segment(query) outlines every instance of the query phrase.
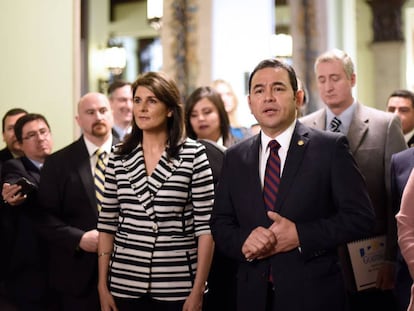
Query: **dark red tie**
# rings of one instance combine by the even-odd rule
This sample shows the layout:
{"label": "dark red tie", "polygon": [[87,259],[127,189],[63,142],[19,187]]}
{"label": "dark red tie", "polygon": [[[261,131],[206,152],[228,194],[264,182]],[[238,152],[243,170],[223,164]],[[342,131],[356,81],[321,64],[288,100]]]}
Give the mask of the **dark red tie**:
{"label": "dark red tie", "polygon": [[270,150],[269,156],[267,162],[265,172],[263,192],[264,201],[266,209],[267,210],[273,211],[275,206],[276,201],[279,188],[280,180],[280,159],[278,153],[279,147],[280,149],[280,144],[275,140],[271,140],[268,145]]}
{"label": "dark red tie", "polygon": [[[266,210],[270,211],[274,210],[280,183],[280,160],[278,152],[280,145],[276,140],[271,140],[268,145],[270,150],[269,155],[266,166],[265,172],[263,192],[264,201]],[[273,284],[274,282],[272,275],[272,270],[270,265],[269,270],[268,281]]]}

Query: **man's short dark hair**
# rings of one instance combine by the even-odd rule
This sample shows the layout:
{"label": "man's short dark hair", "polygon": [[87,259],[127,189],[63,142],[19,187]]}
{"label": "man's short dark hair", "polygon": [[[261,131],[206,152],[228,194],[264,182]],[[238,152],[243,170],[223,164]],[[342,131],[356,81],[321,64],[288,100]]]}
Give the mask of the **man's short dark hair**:
{"label": "man's short dark hair", "polygon": [[400,97],[405,98],[410,100],[411,102],[412,107],[414,108],[414,93],[408,90],[404,89],[399,89],[401,90],[396,90],[390,94],[389,98],[396,97]]}
{"label": "man's short dark hair", "polygon": [[255,67],[253,71],[250,75],[248,83],[248,91],[250,95],[251,89],[251,85],[253,77],[259,69],[260,70],[267,68],[281,68],[287,71],[289,78],[294,94],[295,94],[298,89],[298,84],[296,75],[295,71],[292,66],[281,60],[274,58],[270,58],[272,59],[266,59],[262,61]]}
{"label": "man's short dark hair", "polygon": [[108,90],[108,97],[111,97],[112,93],[117,89],[123,87],[127,85],[131,85],[131,83],[124,80],[116,80],[111,84],[109,85]]}
{"label": "man's short dark hair", "polygon": [[28,113],[17,120],[14,127],[14,130],[16,138],[19,143],[22,143],[23,139],[22,135],[24,135],[22,131],[25,124],[32,121],[38,120],[42,120],[47,126],[50,131],[50,127],[49,124],[44,116],[40,114],[34,113]]}
{"label": "man's short dark hair", "polygon": [[12,116],[20,114],[25,114],[29,113],[25,110],[21,108],[13,108],[6,112],[7,113],[3,116],[2,123],[2,132],[4,133],[6,129],[5,128],[5,122],[6,118]]}

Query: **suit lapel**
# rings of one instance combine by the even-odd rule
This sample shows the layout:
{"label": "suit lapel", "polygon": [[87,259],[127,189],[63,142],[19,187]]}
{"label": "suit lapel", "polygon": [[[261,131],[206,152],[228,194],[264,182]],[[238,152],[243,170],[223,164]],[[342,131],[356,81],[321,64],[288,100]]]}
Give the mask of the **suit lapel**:
{"label": "suit lapel", "polygon": [[31,181],[34,181],[38,186],[40,179],[40,171],[27,157],[23,157],[22,156],[21,161],[25,169],[30,176]]}
{"label": "suit lapel", "polygon": [[316,112],[312,123],[312,127],[321,130],[325,130],[326,128],[326,109],[321,109]]}
{"label": "suit lapel", "polygon": [[82,137],[75,143],[75,149],[73,153],[73,159],[74,163],[78,163],[77,167],[77,171],[79,175],[87,196],[90,202],[90,206],[94,208],[97,206],[95,191],[94,184],[90,162],[90,158],[86,146]]}
{"label": "suit lapel", "polygon": [[351,152],[355,154],[356,151],[361,144],[364,137],[368,129],[369,117],[365,114],[362,106],[358,103],[355,111],[355,115],[350,125],[349,131],[347,135]]}
{"label": "suit lapel", "polygon": [[296,122],[296,127],[291,140],[288,153],[284,167],[275,208],[275,212],[280,212],[282,209],[284,201],[292,187],[292,184],[297,174],[303,160],[304,155],[307,147],[309,138],[307,129],[300,122]]}
{"label": "suit lapel", "polygon": [[[251,140],[251,144],[247,151],[244,155],[244,161],[246,164],[247,171],[246,171],[249,184],[248,188],[252,190],[254,193],[259,192],[261,195],[258,197],[262,198],[262,190],[259,172],[259,166],[260,168],[259,159],[259,154],[260,150],[261,138],[260,133]],[[262,203],[264,208],[263,200],[262,199],[261,205]]]}
{"label": "suit lapel", "polygon": [[164,151],[156,167],[151,176],[147,176],[143,152],[141,144],[127,156],[123,162],[123,165],[127,173],[128,178],[136,194],[138,199],[148,215],[153,221],[156,217],[152,202],[159,190],[165,182],[181,164],[182,160],[180,159],[176,159],[168,160],[166,152]]}
{"label": "suit lapel", "polygon": [[271,224],[269,218],[267,217],[266,210],[263,198],[263,191],[259,173],[259,154],[261,146],[261,135],[259,134],[252,138],[246,152],[242,156],[243,169],[240,172],[246,181],[246,191],[253,194],[249,196],[252,202],[246,202],[245,207],[254,209],[255,211],[259,210],[264,211],[261,213],[255,212],[251,213],[252,217],[256,218],[255,221],[259,223],[266,223]]}
{"label": "suit lapel", "polygon": [[165,182],[165,181],[169,179],[172,174],[180,165],[182,161],[181,159],[172,159],[168,160],[166,151],[164,151],[156,167],[152,174],[148,178],[148,186],[151,193],[155,196],[158,191],[162,186]]}

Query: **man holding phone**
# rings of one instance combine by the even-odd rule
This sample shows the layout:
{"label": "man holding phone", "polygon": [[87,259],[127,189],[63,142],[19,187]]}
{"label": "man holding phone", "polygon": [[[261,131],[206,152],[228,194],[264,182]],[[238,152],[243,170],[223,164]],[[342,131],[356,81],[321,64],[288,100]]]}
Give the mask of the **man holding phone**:
{"label": "man holding phone", "polygon": [[34,229],[34,219],[36,215],[37,189],[40,177],[40,170],[46,157],[52,152],[53,143],[49,125],[45,117],[39,114],[30,113],[18,119],[14,127],[16,138],[25,156],[7,161],[3,164],[1,175],[3,200],[6,204],[5,209],[8,222],[13,224],[12,229],[7,232],[7,242],[3,256],[8,256],[6,263],[7,270],[5,285],[13,302],[19,310],[52,310],[53,297],[47,285],[47,265],[44,248],[46,244],[41,242]]}

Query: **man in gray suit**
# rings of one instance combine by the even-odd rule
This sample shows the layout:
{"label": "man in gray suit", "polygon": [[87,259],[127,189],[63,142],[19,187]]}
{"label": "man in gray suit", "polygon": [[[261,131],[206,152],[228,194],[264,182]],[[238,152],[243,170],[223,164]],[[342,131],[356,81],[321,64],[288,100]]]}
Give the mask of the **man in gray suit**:
{"label": "man in gray suit", "polygon": [[386,235],[385,261],[379,270],[375,287],[367,290],[357,291],[353,279],[352,269],[347,259],[345,247],[340,249],[343,260],[343,267],[347,282],[351,305],[351,310],[362,310],[369,306],[373,310],[396,310],[395,299],[392,294],[395,272],[394,266],[397,250],[396,225],[393,211],[391,205],[390,180],[390,162],[392,154],[405,149],[406,145],[402,132],[401,123],[397,116],[372,108],[363,105],[353,98],[352,89],[357,81],[352,60],[345,52],[336,49],[326,52],[318,57],[315,63],[315,71],[319,93],[326,107],[300,119],[307,126],[320,129],[341,132],[347,136],[351,151],[366,181],[376,215],[376,223],[374,235]]}

